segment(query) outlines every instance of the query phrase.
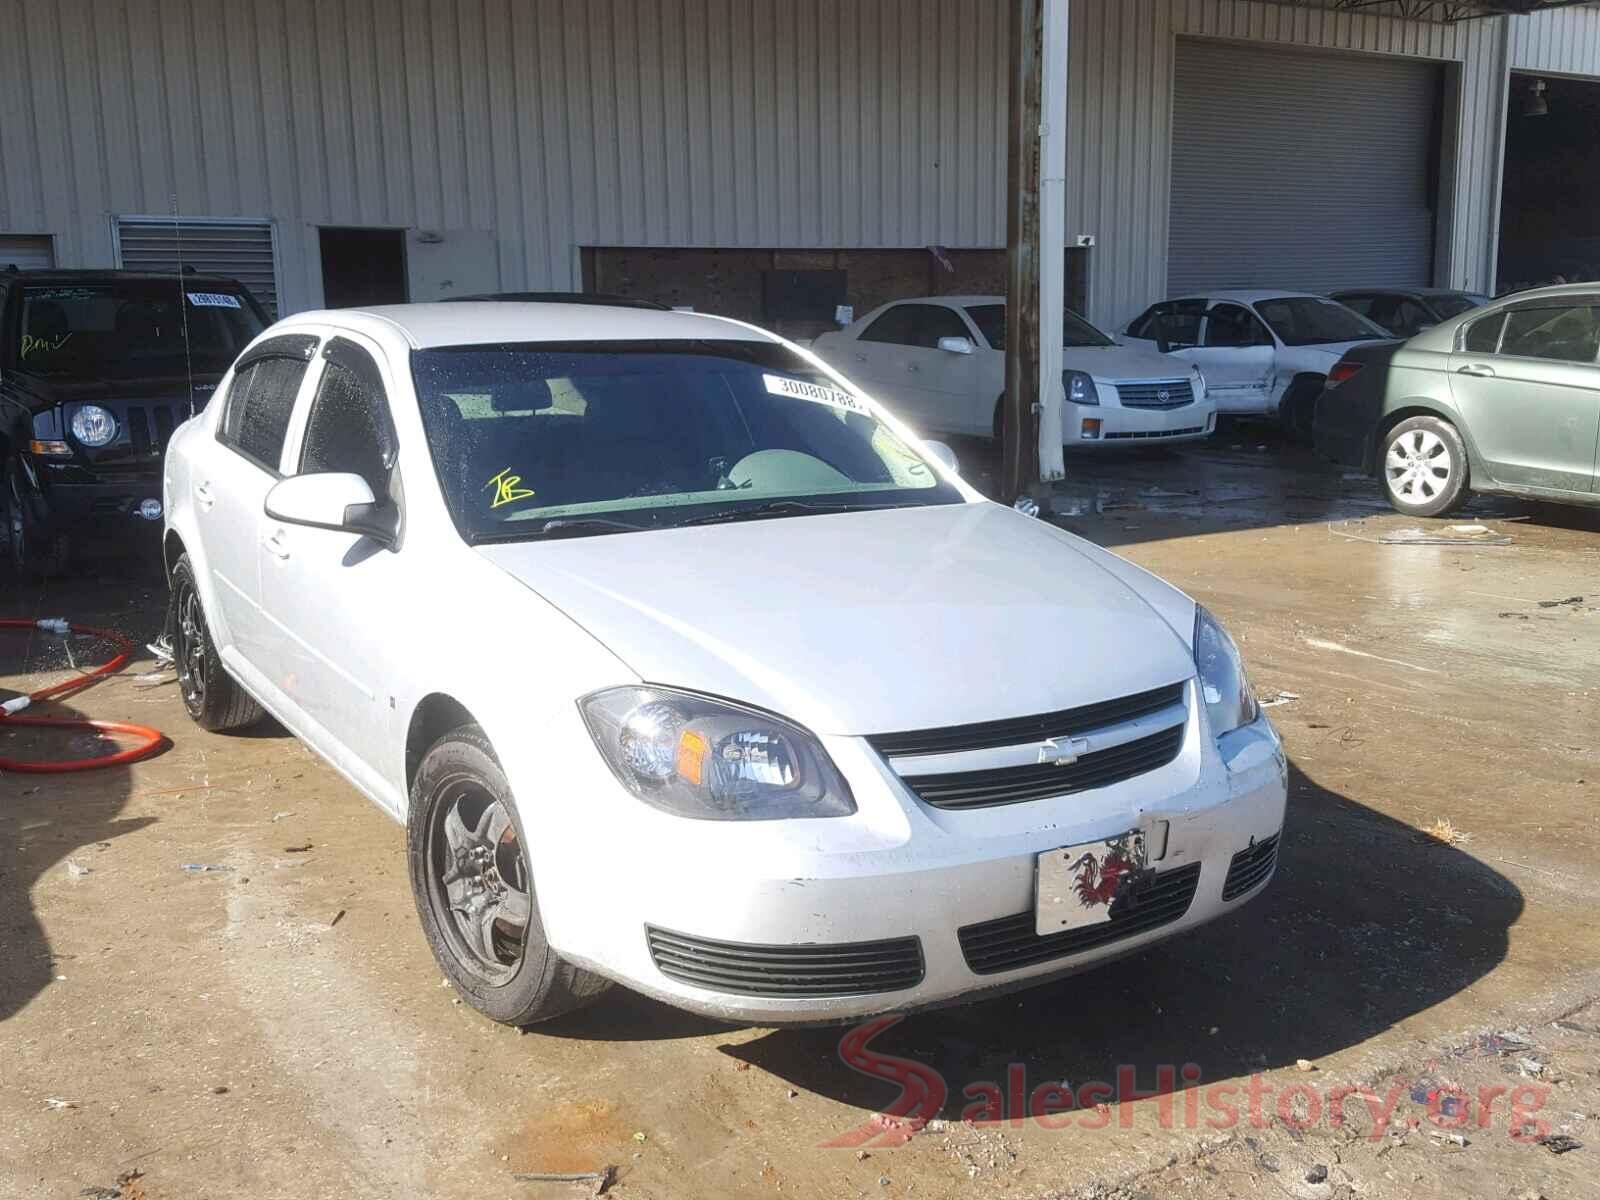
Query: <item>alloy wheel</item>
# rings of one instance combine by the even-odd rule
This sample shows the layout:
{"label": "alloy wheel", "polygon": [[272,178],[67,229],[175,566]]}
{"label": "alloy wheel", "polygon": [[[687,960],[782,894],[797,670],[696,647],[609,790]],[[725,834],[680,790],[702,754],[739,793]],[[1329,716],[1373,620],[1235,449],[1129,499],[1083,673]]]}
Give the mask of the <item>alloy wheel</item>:
{"label": "alloy wheel", "polygon": [[429,831],[430,888],[448,941],[457,960],[470,973],[495,986],[506,983],[519,972],[525,951],[531,908],[529,871],[515,825],[506,807],[475,779],[460,776],[444,781],[436,791]]}
{"label": "alloy wheel", "polygon": [[1408,504],[1421,505],[1433,501],[1449,487],[1454,469],[1450,449],[1441,437],[1428,429],[1411,429],[1391,443],[1385,457],[1385,472],[1391,493]]}
{"label": "alloy wheel", "polygon": [[206,664],[207,652],[207,631],[198,593],[191,585],[185,585],[178,596],[174,656],[183,702],[193,718],[204,709],[207,686]]}

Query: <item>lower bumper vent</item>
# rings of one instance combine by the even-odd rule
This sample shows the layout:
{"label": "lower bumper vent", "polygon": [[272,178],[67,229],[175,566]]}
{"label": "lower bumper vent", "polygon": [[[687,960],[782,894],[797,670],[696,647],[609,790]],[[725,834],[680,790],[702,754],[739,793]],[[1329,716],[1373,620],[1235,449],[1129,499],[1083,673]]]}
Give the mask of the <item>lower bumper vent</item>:
{"label": "lower bumper vent", "polygon": [[794,945],[765,945],[725,942],[646,927],[651,957],[662,974],[692,986],[735,994],[778,997],[807,997],[857,995],[896,991],[914,987],[924,979],[924,962],[919,938],[911,937],[854,943]]}
{"label": "lower bumper vent", "polygon": [[1172,870],[1158,872],[1135,906],[1123,908],[1106,923],[1044,936],[1036,934],[1035,914],[1031,911],[961,928],[958,936],[968,966],[975,974],[991,974],[1028,967],[1092,950],[1175,922],[1188,911],[1196,892],[1202,864],[1192,863]]}
{"label": "lower bumper vent", "polygon": [[1280,838],[1278,834],[1255,843],[1233,856],[1221,895],[1224,901],[1231,901],[1249,892],[1264,882],[1272,873],[1275,866]]}

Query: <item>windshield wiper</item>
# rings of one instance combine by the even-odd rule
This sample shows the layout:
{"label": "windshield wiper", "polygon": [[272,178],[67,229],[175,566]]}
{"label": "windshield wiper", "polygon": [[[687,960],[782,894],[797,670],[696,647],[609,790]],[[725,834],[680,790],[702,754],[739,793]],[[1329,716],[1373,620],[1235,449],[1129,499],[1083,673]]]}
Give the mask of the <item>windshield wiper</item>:
{"label": "windshield wiper", "polygon": [[599,535],[643,530],[649,527],[621,521],[598,517],[574,517],[570,518],[553,518],[526,532],[484,533],[475,534],[471,540],[474,545]]}
{"label": "windshield wiper", "polygon": [[778,500],[747,508],[726,510],[705,514],[676,523],[676,527],[683,527],[796,516],[845,513],[911,507],[905,504],[884,504],[814,503],[791,500]]}

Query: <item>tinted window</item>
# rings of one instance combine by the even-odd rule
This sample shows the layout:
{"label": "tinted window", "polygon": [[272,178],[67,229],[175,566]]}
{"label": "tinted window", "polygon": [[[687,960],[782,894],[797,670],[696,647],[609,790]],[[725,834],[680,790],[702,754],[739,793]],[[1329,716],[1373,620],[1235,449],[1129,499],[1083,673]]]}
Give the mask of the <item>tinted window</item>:
{"label": "tinted window", "polygon": [[[1005,306],[1000,304],[969,307],[966,311],[990,347],[996,350],[1004,350],[1006,333]],[[1113,340],[1069,309],[1063,312],[1063,347],[1109,346],[1115,344]]]}
{"label": "tinted window", "polygon": [[1271,344],[1270,336],[1260,322],[1246,309],[1238,305],[1220,304],[1209,310],[1204,344],[1209,347],[1245,347]]}
{"label": "tinted window", "polygon": [[391,420],[380,375],[366,352],[344,341],[341,352],[326,363],[308,419],[300,467],[301,473],[348,472],[363,476],[379,500],[386,495],[395,454]]}
{"label": "tinted window", "polygon": [[1370,319],[1377,319],[1374,310],[1374,306],[1380,297],[1369,295],[1342,294],[1332,297],[1353,310]]}
{"label": "tinted window", "polygon": [[1491,354],[1496,352],[1505,318],[1504,312],[1495,313],[1470,323],[1466,328],[1462,341],[1463,348],[1466,352]]}
{"label": "tinted window", "polygon": [[296,394],[308,366],[303,358],[269,357],[254,360],[235,373],[219,433],[221,440],[269,471],[277,472]]}
{"label": "tinted window", "polygon": [[1454,293],[1429,296],[1429,303],[1441,320],[1456,316],[1487,303],[1486,298],[1466,293]]}
{"label": "tinted window", "polygon": [[1387,333],[1340,303],[1318,297],[1288,297],[1255,302],[1255,309],[1282,342],[1291,346],[1322,344],[1385,338]]}
{"label": "tinted window", "polygon": [[1170,347],[1192,347],[1199,344],[1201,320],[1208,304],[1203,298],[1166,302],[1154,306],[1130,327],[1130,336],[1163,341]]}
{"label": "tinted window", "polygon": [[946,337],[970,338],[970,332],[957,313],[943,306],[919,304],[903,304],[895,307],[872,324],[861,336],[860,340],[887,342],[935,350],[940,339]]}
{"label": "tinted window", "polygon": [[[958,502],[961,496],[859,399],[782,346],[761,342],[680,340],[454,347],[419,351],[412,355],[412,370],[430,452],[456,527],[471,541],[512,540],[657,528],[726,518],[777,501],[873,507]],[[807,509],[792,504],[771,515],[802,516]]]}
{"label": "tinted window", "polygon": [[152,374],[181,376],[190,370],[220,375],[264,326],[248,297],[236,291],[209,291],[187,283],[181,287],[175,276],[171,282],[141,280],[21,287],[21,320],[18,369],[53,377],[82,379],[119,378]]}
{"label": "tinted window", "polygon": [[1504,331],[1499,350],[1499,354],[1561,361],[1593,363],[1600,348],[1600,310],[1589,306],[1511,310],[1507,313]]}

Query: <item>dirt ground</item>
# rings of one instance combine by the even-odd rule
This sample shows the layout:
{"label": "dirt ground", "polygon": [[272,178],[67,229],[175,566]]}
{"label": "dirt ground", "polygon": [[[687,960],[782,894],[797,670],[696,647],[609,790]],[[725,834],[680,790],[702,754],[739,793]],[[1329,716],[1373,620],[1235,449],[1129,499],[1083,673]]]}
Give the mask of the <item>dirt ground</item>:
{"label": "dirt ground", "polygon": [[[173,686],[141,678],[148,660],[80,697],[76,711],[158,725],[173,742],[162,756],[128,769],[61,777],[0,774],[0,1197],[576,1197],[591,1184],[517,1180],[517,1173],[616,1171],[608,1194],[629,1198],[694,1196],[959,1197],[1600,1197],[1600,835],[1600,513],[1481,499],[1454,522],[1411,522],[1386,510],[1369,480],[1348,479],[1245,429],[1197,450],[1070,462],[1058,520],[1163,575],[1211,606],[1237,636],[1293,758],[1290,814],[1276,883],[1243,911],[1176,943],[1031,992],[908,1019],[878,1034],[871,1047],[946,1090],[941,1116],[912,1136],[874,1117],[900,1090],[840,1061],[840,1031],[721,1027],[616,989],[589,1011],[521,1033],[481,1020],[442,984],[418,929],[405,873],[403,831],[276,727],[213,737],[189,725]],[[74,581],[0,593],[0,617],[62,615],[154,637],[165,601],[160,577],[124,558],[100,560]],[[0,635],[0,698],[63,676],[59,640]],[[1401,530],[1478,523],[1511,543],[1440,546],[1383,543]],[[1035,1088],[1065,1082],[1082,1107],[1030,1117]],[[18,753],[24,738],[0,733],[0,754]],[[976,447],[961,447],[975,478],[985,470]]]}

